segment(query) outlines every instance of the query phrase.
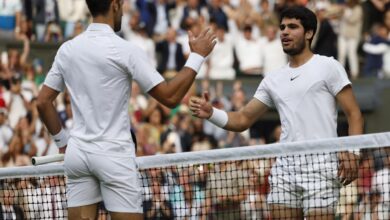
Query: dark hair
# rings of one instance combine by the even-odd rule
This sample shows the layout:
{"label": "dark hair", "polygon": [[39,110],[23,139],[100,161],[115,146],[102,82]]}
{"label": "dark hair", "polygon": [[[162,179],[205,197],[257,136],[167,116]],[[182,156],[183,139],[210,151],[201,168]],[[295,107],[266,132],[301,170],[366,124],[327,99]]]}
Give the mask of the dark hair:
{"label": "dark hair", "polygon": [[311,42],[316,32],[317,28],[317,19],[315,14],[309,9],[303,6],[291,6],[293,7],[289,7],[282,11],[280,21],[281,21],[285,18],[294,18],[300,21],[303,27],[304,27],[305,33],[308,31],[313,31],[313,37],[309,40],[311,44]]}
{"label": "dark hair", "polygon": [[87,5],[92,16],[95,17],[99,15],[105,15],[108,13],[110,5],[111,5],[112,0],[86,0]]}

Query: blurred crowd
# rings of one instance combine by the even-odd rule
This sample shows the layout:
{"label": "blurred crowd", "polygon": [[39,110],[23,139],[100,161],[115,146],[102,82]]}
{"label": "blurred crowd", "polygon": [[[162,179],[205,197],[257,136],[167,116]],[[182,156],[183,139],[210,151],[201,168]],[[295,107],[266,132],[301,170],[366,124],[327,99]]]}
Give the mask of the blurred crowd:
{"label": "blurred crowd", "polygon": [[[284,8],[293,5],[305,5],[315,11],[318,17],[319,25],[313,44],[314,53],[335,57],[344,65],[351,79],[367,77],[380,78],[390,78],[390,0],[341,0],[335,1],[315,0],[124,0],[124,6],[121,37],[138,45],[147,53],[151,63],[167,80],[178,73],[190,52],[187,30],[196,34],[209,25],[217,34],[218,43],[198,74],[198,83],[192,87],[181,104],[171,111],[142,92],[137,84],[133,81],[129,107],[129,113],[138,144],[137,156],[194,151],[271,143],[278,141],[281,130],[277,123],[257,123],[242,133],[229,132],[215,126],[207,121],[192,117],[187,105],[189,97],[201,91],[208,91],[214,106],[228,110],[238,110],[246,104],[252,94],[246,94],[242,81],[238,80],[239,76],[254,76],[258,80],[287,63],[287,58],[283,52],[278,36],[279,14]],[[82,33],[91,21],[85,0],[0,0],[0,40],[23,41],[23,49],[9,48],[1,52],[0,69],[0,167],[29,165],[31,157],[58,153],[57,149],[46,129],[39,119],[36,107],[36,97],[45,77],[45,69],[52,64],[43,62],[39,54],[35,57],[30,54],[31,42],[35,44],[59,43],[73,38]],[[168,216],[164,219],[203,219],[218,210],[229,210],[236,208],[245,211],[238,212],[242,219],[267,219],[269,213],[265,201],[267,190],[267,178],[273,159],[208,166],[204,165],[180,170],[170,169],[144,171],[145,216],[155,220],[154,215]],[[378,155],[366,153],[362,160],[359,179],[341,191],[347,196],[341,197],[339,212],[339,219],[370,219],[374,210],[390,208],[389,199],[380,187],[388,186],[389,164],[376,165],[375,158],[385,158],[389,152]],[[40,198],[33,194],[53,190],[59,202],[65,200],[63,180],[56,177],[52,180],[48,179],[35,180],[29,179],[17,180],[2,188],[2,204],[24,204],[8,198],[18,190],[34,196],[30,199]],[[72,113],[69,94],[65,92],[56,99],[56,107],[64,127],[69,130],[72,125]],[[241,176],[235,181],[223,181],[223,186],[212,186],[209,179],[222,179],[224,175]],[[235,195],[232,203],[223,203],[228,195]],[[231,93],[225,95],[228,80]],[[237,184],[244,187],[229,188],[229,184]],[[357,212],[366,214],[351,217]],[[54,203],[62,208],[63,202]],[[57,215],[52,212],[41,215]],[[22,211],[31,208],[22,206]],[[231,170],[227,175],[223,170]],[[31,210],[40,210],[36,206]],[[189,214],[196,217],[187,218]],[[386,208],[379,204],[387,204]]]}
{"label": "blurred crowd", "polygon": [[[201,150],[268,143],[276,140],[281,130],[277,123],[257,123],[250,129],[241,133],[229,132],[219,128],[208,122],[192,117],[187,106],[188,98],[200,91],[209,91],[213,106],[227,110],[238,110],[245,105],[252,94],[247,94],[238,76],[253,76],[260,81],[262,77],[287,63],[287,58],[283,52],[278,36],[279,13],[286,7],[297,4],[309,6],[318,16],[319,26],[313,44],[313,49],[316,53],[337,58],[345,66],[350,77],[354,79],[361,77],[389,77],[387,68],[390,64],[388,41],[390,25],[390,4],[385,0],[369,0],[361,2],[354,0],[338,1],[270,0],[124,0],[122,28],[118,35],[140,46],[148,55],[151,65],[155,66],[162,75],[168,79],[177,74],[184,64],[190,52],[187,31],[191,31],[196,34],[205,27],[211,27],[218,36],[218,43],[198,74],[198,80],[181,104],[172,110],[166,108],[142,92],[136,83],[133,82],[129,108],[132,124],[138,140],[138,156]],[[39,54],[31,55],[31,42],[44,44],[50,42],[60,43],[73,38],[84,31],[91,19],[85,0],[0,0],[0,40],[18,40],[23,42],[23,49],[11,48],[1,52],[0,69],[0,144],[1,166],[27,165],[32,155],[41,156],[58,152],[47,131],[39,119],[36,109],[36,97],[50,63],[44,63]],[[64,127],[70,129],[72,125],[72,114],[69,95],[65,93],[57,97],[56,106]],[[231,94],[225,94],[226,81],[229,82]]]}

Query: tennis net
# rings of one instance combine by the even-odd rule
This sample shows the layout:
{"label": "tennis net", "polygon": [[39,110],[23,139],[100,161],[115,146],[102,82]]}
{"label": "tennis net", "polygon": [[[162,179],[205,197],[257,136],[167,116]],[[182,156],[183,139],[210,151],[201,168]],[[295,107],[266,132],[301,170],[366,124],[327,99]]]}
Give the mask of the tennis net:
{"label": "tennis net", "polygon": [[[390,173],[390,132],[303,142],[284,143],[175,154],[140,157],[136,159],[140,172],[139,176],[143,191],[143,205],[145,219],[181,219],[185,220],[218,219],[289,219],[303,219],[303,216],[311,216],[319,219],[330,216],[336,219],[390,219]],[[33,167],[0,168],[0,214],[5,219],[67,219],[65,191],[66,187],[62,164],[52,164]],[[344,180],[339,175],[342,170],[348,171],[345,175],[354,181],[347,185],[342,184]],[[99,219],[107,219],[107,214],[102,203],[99,207]],[[356,172],[350,171],[355,166]],[[359,153],[359,157],[354,156]]]}

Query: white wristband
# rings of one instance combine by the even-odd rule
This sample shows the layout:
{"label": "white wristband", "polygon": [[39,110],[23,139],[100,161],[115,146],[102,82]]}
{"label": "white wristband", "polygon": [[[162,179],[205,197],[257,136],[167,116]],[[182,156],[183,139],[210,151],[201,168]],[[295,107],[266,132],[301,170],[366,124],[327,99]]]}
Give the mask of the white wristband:
{"label": "white wristband", "polygon": [[211,116],[208,120],[219,127],[223,128],[227,123],[228,121],[228,116],[226,112],[222,110],[218,109],[214,107],[213,108],[213,112]]}
{"label": "white wristband", "polygon": [[360,156],[360,150],[358,149],[354,149],[356,150],[348,150],[348,152],[352,153],[358,156]]}
{"label": "white wristband", "polygon": [[192,69],[196,72],[198,72],[200,69],[205,59],[204,57],[196,53],[192,52],[191,52],[186,62],[185,67],[191,68]]}
{"label": "white wristband", "polygon": [[69,136],[68,132],[66,132],[62,127],[60,131],[60,132],[55,135],[52,135],[53,138],[57,147],[60,148],[64,147],[68,142]]}

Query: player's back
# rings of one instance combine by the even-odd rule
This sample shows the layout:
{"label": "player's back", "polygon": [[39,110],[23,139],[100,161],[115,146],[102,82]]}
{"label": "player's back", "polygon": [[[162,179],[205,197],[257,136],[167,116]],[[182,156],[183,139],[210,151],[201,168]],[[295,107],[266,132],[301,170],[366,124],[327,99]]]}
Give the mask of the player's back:
{"label": "player's back", "polygon": [[130,82],[131,78],[123,64],[122,57],[119,50],[122,40],[106,25],[93,24],[85,32],[74,39],[64,44],[61,48],[58,57],[62,59],[60,63],[68,64],[62,67],[64,80],[71,97],[74,124],[70,135],[77,140],[86,143],[91,142],[104,150],[110,147],[106,145],[127,145],[131,143],[130,134],[130,125],[128,113],[128,102],[130,90]]}

